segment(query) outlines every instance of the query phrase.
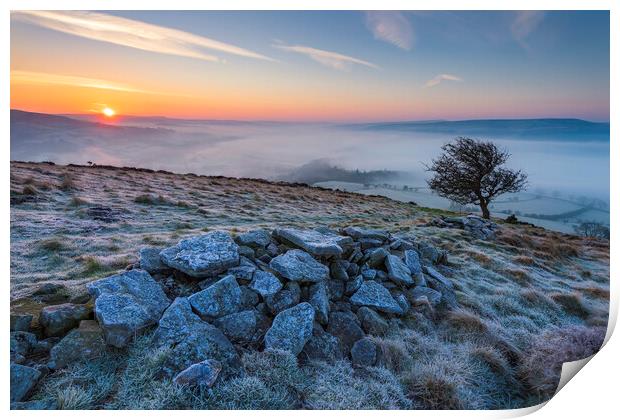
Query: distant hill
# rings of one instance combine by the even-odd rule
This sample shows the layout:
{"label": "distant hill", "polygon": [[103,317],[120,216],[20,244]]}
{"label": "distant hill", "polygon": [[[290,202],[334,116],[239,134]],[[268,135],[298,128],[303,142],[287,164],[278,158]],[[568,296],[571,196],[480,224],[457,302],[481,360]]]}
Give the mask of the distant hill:
{"label": "distant hill", "polygon": [[455,136],[474,136],[531,139],[552,139],[594,141],[609,141],[610,133],[610,123],[593,122],[577,119],[550,119],[497,119],[450,121],[418,121],[384,122],[345,125],[342,127],[364,130],[391,131],[406,131],[436,133],[451,134]]}
{"label": "distant hill", "polygon": [[358,169],[352,170],[342,168],[335,165],[324,159],[318,159],[309,162],[301,166],[286,174],[280,175],[277,179],[289,182],[299,182],[309,184],[313,184],[318,182],[333,181],[351,182],[356,183],[365,184],[381,182],[396,178],[404,174],[398,171],[380,170],[363,171]]}

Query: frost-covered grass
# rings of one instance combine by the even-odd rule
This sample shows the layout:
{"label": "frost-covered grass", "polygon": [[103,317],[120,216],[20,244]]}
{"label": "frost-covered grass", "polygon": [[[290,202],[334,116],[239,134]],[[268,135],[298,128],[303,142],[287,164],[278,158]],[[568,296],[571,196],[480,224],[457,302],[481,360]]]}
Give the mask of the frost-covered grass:
{"label": "frost-covered grass", "polygon": [[[348,361],[302,365],[289,354],[271,352],[242,354],[244,370],[240,376],[218,381],[212,391],[183,388],[158,375],[159,355],[149,348],[149,334],[139,337],[127,350],[108,353],[104,358],[53,373],[42,381],[33,399],[54,399],[61,408],[112,408],[279,409],[308,408],[447,409],[454,408],[487,409],[522,407],[540,402],[550,397],[558,381],[558,363],[586,356],[595,351],[604,336],[609,304],[609,243],[573,237],[526,226],[503,225],[495,241],[474,240],[461,230],[419,226],[443,212],[372,197],[257,181],[94,168],[77,168],[35,164],[11,163],[11,283],[12,307],[19,311],[38,311],[41,304],[28,300],[29,293],[42,282],[62,283],[75,294],[84,293],[84,283],[118,271],[134,261],[141,246],[167,246],[184,237],[222,228],[234,233],[256,227],[291,226],[364,226],[411,234],[448,251],[448,264],[440,269],[454,281],[459,310],[425,315],[416,312],[401,322],[393,322],[386,337],[372,337],[381,350],[380,365],[371,369],[351,366]],[[120,219],[109,224],[94,220],[86,210],[92,205],[111,207],[119,212]],[[22,195],[24,185],[36,186],[36,195]],[[148,203],[136,202],[136,197],[165,197]],[[81,197],[88,205],[71,206],[72,198]]]}

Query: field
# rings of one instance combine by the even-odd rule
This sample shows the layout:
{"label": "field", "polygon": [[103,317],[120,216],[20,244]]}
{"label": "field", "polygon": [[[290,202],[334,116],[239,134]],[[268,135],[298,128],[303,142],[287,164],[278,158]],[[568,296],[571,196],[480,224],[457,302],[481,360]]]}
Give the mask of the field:
{"label": "field", "polygon": [[455,213],[410,204],[403,197],[385,198],[376,190],[358,190],[361,194],[258,180],[200,176],[108,167],[89,167],[11,162],[11,312],[35,314],[47,304],[36,295],[43,285],[59,285],[55,303],[82,300],[89,282],[120,271],[137,261],[138,250],[145,245],[171,246],[183,238],[215,230],[227,230],[234,235],[253,228],[282,226],[343,228],[349,226],[383,229],[422,238],[448,253],[448,263],[441,269],[454,282],[458,308],[436,317],[419,312],[399,322],[392,322],[386,335],[373,337],[385,356],[382,366],[363,369],[352,366],[348,360],[304,364],[284,353],[246,352],[242,355],[244,373],[239,377],[217,384],[211,392],[182,388],[156,376],[157,355],[148,354],[148,331],[128,349],[107,354],[104,358],[52,372],[42,380],[30,399],[54,402],[58,408],[318,408],[487,409],[527,407],[551,397],[558,379],[560,362],[589,356],[606,331],[609,303],[609,242],[576,237],[531,226],[510,225],[498,220],[499,230],[494,240],[475,239],[463,230],[426,225],[434,218]]}

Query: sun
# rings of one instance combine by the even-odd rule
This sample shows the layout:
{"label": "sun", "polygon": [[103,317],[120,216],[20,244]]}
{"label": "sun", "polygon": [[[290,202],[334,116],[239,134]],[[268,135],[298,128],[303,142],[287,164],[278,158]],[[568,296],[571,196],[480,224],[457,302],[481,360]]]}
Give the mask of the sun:
{"label": "sun", "polygon": [[109,107],[105,107],[104,109],[103,107],[102,113],[107,117],[113,117],[116,113],[113,109]]}

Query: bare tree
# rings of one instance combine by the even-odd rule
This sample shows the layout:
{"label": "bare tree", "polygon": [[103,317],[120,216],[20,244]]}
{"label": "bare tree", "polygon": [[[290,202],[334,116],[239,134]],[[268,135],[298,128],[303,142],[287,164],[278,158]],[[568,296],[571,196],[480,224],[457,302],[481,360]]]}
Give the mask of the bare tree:
{"label": "bare tree", "polygon": [[452,143],[446,144],[441,148],[444,152],[439,158],[435,159],[427,170],[434,173],[433,177],[427,181],[430,188],[440,196],[447,198],[462,205],[471,204],[479,205],[484,218],[490,219],[489,204],[493,198],[505,193],[515,193],[524,189],[527,184],[527,175],[520,170],[512,170],[502,167],[510,156],[508,152],[499,148],[492,142],[477,141],[469,138],[459,137]]}
{"label": "bare tree", "polygon": [[583,222],[575,228],[576,233],[582,236],[603,239],[610,239],[610,229],[602,224],[597,222]]}

